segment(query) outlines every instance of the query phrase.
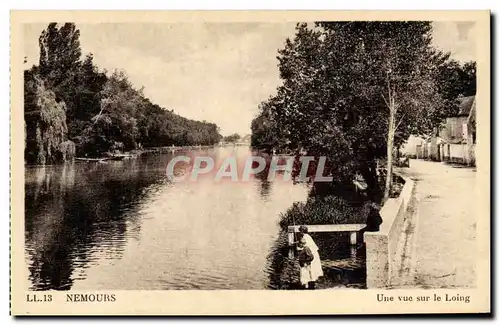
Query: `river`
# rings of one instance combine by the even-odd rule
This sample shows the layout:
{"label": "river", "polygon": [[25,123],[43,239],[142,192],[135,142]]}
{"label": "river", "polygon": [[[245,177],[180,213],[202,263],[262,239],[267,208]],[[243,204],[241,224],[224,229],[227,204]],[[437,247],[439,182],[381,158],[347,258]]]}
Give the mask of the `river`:
{"label": "river", "polygon": [[[25,178],[26,211],[25,218],[25,256],[27,265],[26,286],[33,290],[81,290],[122,289],[145,290],[192,289],[273,289],[277,249],[284,240],[278,225],[280,213],[284,213],[294,202],[307,200],[308,186],[278,179],[271,182],[264,177],[255,177],[246,182],[214,181],[209,175],[194,182],[173,182],[167,177],[166,168],[173,154],[143,156],[133,159],[103,163],[76,163],[60,165],[26,167]],[[199,155],[212,157],[217,164],[230,155],[237,158],[239,168],[251,153],[248,147],[217,147],[188,153],[180,151],[174,155]],[[189,172],[184,165],[177,163],[175,173],[179,175]]]}

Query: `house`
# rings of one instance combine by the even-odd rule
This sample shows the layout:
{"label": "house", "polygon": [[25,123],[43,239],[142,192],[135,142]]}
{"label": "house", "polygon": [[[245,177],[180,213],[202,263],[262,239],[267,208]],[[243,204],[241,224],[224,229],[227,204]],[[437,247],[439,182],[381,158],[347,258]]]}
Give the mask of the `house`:
{"label": "house", "polygon": [[438,136],[445,140],[437,145],[438,161],[447,161],[467,164],[472,166],[475,165],[475,152],[476,130],[476,105],[475,96],[460,98],[460,105],[458,114],[447,118],[444,127],[440,129]]}
{"label": "house", "polygon": [[406,142],[401,148],[401,152],[405,155],[411,158],[418,158],[422,159],[428,155],[423,153],[428,151],[427,139],[428,138],[411,135],[410,136]]}
{"label": "house", "polygon": [[435,136],[425,137],[410,136],[408,140],[401,150],[408,156],[419,159],[430,159],[436,161],[448,161],[467,164],[472,166],[475,165],[476,120],[476,105],[475,96],[468,96],[460,99],[459,113],[454,116],[447,117],[444,125],[437,131]]}
{"label": "house", "polygon": [[476,102],[474,99],[467,121],[467,138],[468,154],[469,162],[468,160],[468,165],[475,166],[476,162],[475,156],[476,136]]}

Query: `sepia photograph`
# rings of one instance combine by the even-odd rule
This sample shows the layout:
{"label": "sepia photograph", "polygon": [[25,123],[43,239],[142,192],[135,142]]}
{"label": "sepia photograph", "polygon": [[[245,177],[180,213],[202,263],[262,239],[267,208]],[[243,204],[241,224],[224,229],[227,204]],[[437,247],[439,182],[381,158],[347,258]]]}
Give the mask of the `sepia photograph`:
{"label": "sepia photograph", "polygon": [[[318,300],[347,294],[354,309],[355,294],[371,294],[366,304],[406,303],[425,310],[426,303],[441,302],[444,310],[489,311],[489,289],[481,286],[489,277],[489,211],[481,192],[489,205],[489,49],[489,35],[489,12],[483,11],[442,19],[437,15],[367,18],[350,15],[329,19],[327,15],[306,15],[279,19],[239,16],[247,19],[203,19],[203,14],[180,20],[71,19],[64,12],[49,19],[17,19],[14,75],[19,78],[11,111],[19,117],[16,123],[16,167],[11,176],[20,192],[18,209],[12,209],[13,229],[16,272],[12,274],[23,306],[38,308],[77,305],[109,306],[125,299],[120,292],[180,292],[207,297],[223,291],[302,295],[314,290]],[[473,301],[480,287],[487,300]],[[398,290],[420,292],[397,296]],[[149,312],[162,310],[144,307]]]}

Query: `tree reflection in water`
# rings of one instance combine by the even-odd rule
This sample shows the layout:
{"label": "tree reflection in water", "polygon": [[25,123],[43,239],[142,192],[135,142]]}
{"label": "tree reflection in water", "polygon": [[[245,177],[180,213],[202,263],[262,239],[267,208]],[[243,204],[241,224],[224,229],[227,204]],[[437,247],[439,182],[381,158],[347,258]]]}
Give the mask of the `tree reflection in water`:
{"label": "tree reflection in water", "polygon": [[95,262],[95,252],[106,254],[107,258],[120,258],[124,248],[126,231],[129,237],[140,230],[140,224],[134,210],[141,200],[155,184],[167,182],[164,171],[159,168],[149,172],[147,164],[141,164],[139,159],[123,162],[112,162],[108,164],[88,163],[26,168],[25,193],[25,233],[26,249],[29,266],[29,278],[33,290],[69,290],[75,279],[85,277],[85,269]]}
{"label": "tree reflection in water", "polygon": [[[202,178],[202,184],[192,183],[173,185],[167,181],[166,166],[172,155],[160,155],[104,164],[84,163],[26,168],[25,238],[30,287],[35,290],[82,288],[173,289],[260,289],[268,287],[275,289],[290,288],[291,281],[283,278],[287,258],[286,233],[276,233],[279,228],[277,217],[293,202],[307,197],[307,187],[268,181],[269,166],[250,182],[253,186],[244,186],[230,182],[213,183],[209,178]],[[328,259],[327,253],[331,252],[343,259],[350,250],[336,243],[348,243],[347,239],[323,239],[315,236],[322,258]],[[248,158],[248,150],[216,148],[208,152],[198,151],[192,154],[215,156],[216,162],[229,155],[236,155],[242,159]],[[199,233],[208,242],[217,243],[216,249],[207,250],[205,245],[198,245]],[[219,232],[225,232],[224,236],[207,234],[204,229],[215,224],[219,225]],[[173,258],[181,250],[190,258],[181,263]],[[185,173],[186,164],[177,164],[174,172]],[[315,196],[322,191],[314,190]]]}

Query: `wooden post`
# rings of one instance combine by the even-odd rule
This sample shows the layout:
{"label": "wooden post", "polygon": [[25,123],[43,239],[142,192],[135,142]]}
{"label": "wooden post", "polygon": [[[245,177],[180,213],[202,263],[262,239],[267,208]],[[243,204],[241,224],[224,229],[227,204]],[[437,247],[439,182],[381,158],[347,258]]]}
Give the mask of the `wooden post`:
{"label": "wooden post", "polygon": [[294,239],[294,230],[293,228],[289,228],[288,231],[288,240],[289,250],[288,257],[291,259],[295,258],[294,257],[294,251],[293,247]]}
{"label": "wooden post", "polygon": [[355,245],[357,244],[357,232],[350,232],[350,244],[354,246]]}

